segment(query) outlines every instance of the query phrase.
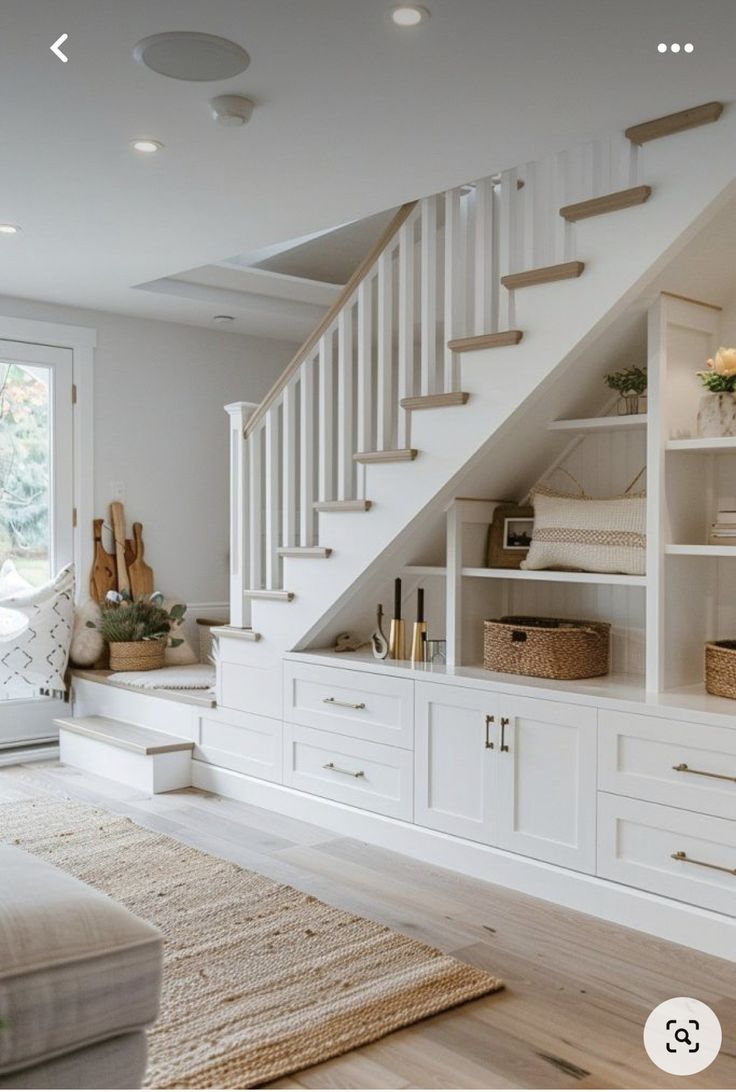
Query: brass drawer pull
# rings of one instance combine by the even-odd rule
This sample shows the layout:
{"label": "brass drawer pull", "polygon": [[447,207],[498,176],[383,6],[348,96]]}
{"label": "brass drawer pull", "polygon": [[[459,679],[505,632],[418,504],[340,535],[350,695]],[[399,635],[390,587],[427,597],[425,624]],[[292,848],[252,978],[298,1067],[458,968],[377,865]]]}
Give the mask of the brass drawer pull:
{"label": "brass drawer pull", "polygon": [[365,777],[365,773],[361,770],[357,771],[353,771],[336,766],[334,763],[331,762],[323,765],[323,769],[336,773],[352,777],[357,779]]}
{"label": "brass drawer pull", "polygon": [[365,703],[353,703],[339,700],[333,697],[332,697],[322,699],[323,704],[330,704],[336,706],[357,710],[364,710],[366,707]]}
{"label": "brass drawer pull", "polygon": [[501,733],[500,750],[503,752],[509,752],[509,746],[505,742],[505,729],[509,726],[510,722],[509,718],[502,717],[501,720]]}
{"label": "brass drawer pull", "polygon": [[728,781],[736,783],[736,776],[726,775],[691,768],[685,763],[681,763],[671,768],[677,772],[681,772],[710,778]]}
{"label": "brass drawer pull", "polygon": [[678,851],[671,854],[672,859],[696,865],[702,867],[726,873],[730,875],[736,876],[736,868],[731,868],[691,858],[683,851]]}
{"label": "brass drawer pull", "polygon": [[486,715],[485,720],[485,749],[494,749],[494,744],[489,735],[489,727],[495,723],[495,717],[492,715]]}

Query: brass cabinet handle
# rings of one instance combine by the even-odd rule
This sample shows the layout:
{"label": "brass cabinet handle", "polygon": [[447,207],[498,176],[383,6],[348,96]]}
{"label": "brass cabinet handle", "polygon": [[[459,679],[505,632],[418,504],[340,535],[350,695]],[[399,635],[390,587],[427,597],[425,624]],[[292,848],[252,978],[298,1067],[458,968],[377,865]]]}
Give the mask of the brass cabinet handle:
{"label": "brass cabinet handle", "polygon": [[365,703],[355,703],[339,700],[333,697],[330,697],[322,699],[323,704],[330,704],[336,706],[357,710],[364,710],[366,707]]}
{"label": "brass cabinet handle", "polygon": [[362,778],[366,776],[363,770],[354,771],[339,767],[330,761],[329,763],[323,765],[323,769],[336,773],[341,774],[355,778]]}
{"label": "brass cabinet handle", "polygon": [[509,726],[510,722],[509,718],[501,717],[501,731],[500,750],[503,752],[509,752],[509,746],[505,742],[505,729]]}
{"label": "brass cabinet handle", "polygon": [[671,858],[678,861],[684,862],[736,876],[736,868],[731,868],[691,858],[683,851],[677,851],[671,854]]}
{"label": "brass cabinet handle", "polygon": [[722,774],[706,771],[691,768],[685,763],[681,763],[671,768],[677,772],[681,772],[710,778],[723,780],[736,783],[736,776]]}
{"label": "brass cabinet handle", "polygon": [[494,749],[494,744],[489,735],[489,727],[495,723],[495,717],[492,715],[486,715],[485,720],[485,749]]}

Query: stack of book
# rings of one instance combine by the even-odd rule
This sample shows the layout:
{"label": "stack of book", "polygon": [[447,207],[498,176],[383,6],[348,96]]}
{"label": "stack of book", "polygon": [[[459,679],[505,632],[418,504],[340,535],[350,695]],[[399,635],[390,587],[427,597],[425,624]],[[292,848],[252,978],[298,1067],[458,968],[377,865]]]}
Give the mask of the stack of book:
{"label": "stack of book", "polygon": [[719,510],[716,521],[712,524],[709,540],[709,545],[736,546],[736,510]]}

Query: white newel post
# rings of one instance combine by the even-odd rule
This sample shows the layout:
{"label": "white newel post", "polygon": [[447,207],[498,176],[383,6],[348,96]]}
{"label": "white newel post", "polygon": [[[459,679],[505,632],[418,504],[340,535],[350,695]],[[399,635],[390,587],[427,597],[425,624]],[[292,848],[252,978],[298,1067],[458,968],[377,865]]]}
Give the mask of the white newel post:
{"label": "white newel post", "polygon": [[244,629],[250,620],[246,616],[245,593],[247,586],[248,571],[247,560],[247,547],[250,515],[248,499],[248,471],[247,458],[248,444],[245,434],[245,427],[253,412],[258,408],[258,404],[246,402],[228,404],[225,409],[230,419],[230,587],[229,591],[230,609],[230,626]]}

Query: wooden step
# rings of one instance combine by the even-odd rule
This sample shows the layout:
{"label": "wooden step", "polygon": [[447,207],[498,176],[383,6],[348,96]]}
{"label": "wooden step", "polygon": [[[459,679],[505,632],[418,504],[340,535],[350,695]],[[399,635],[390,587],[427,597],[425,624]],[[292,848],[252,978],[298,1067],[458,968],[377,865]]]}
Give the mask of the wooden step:
{"label": "wooden step", "polygon": [[508,289],[512,290],[580,277],[585,267],[584,263],[579,261],[568,262],[507,275],[501,278],[502,285]]}
{"label": "wooden step", "polygon": [[404,398],[400,402],[402,409],[413,411],[463,405],[467,402],[470,396],[467,392],[450,392],[452,393],[436,394]]}
{"label": "wooden step", "polygon": [[283,547],[278,550],[278,555],[283,558],[293,558],[324,559],[329,558],[332,552],[331,548],[315,547]]}
{"label": "wooden step", "polygon": [[191,760],[194,745],[192,741],[153,729],[102,716],[61,717],[53,722],[59,729],[60,760],[64,764],[90,772],[153,794],[191,786]]}
{"label": "wooden step", "polygon": [[353,455],[354,461],[360,464],[387,463],[411,461],[417,458],[418,453],[418,449],[399,449],[397,450],[375,451],[360,452]]}
{"label": "wooden step", "polygon": [[450,351],[461,353],[491,348],[497,348],[519,344],[523,337],[523,332],[519,330],[507,330],[498,332],[450,340],[447,345]]}
{"label": "wooden step", "polygon": [[647,142],[717,121],[720,117],[724,108],[722,103],[714,101],[699,106],[675,113],[633,126],[625,130],[625,135],[633,144],[642,145]]}
{"label": "wooden step", "polygon": [[261,634],[248,627],[241,628],[227,625],[212,627],[211,632],[216,636],[223,636],[249,642],[257,642],[261,640]]}
{"label": "wooden step", "polygon": [[569,205],[560,209],[560,214],[567,222],[576,222],[585,219],[644,204],[651,197],[652,189],[647,184],[607,194],[600,197]]}
{"label": "wooden step", "polygon": [[293,592],[282,590],[256,589],[247,589],[243,594],[245,598],[252,600],[291,602],[295,597]]}
{"label": "wooden step", "polygon": [[322,501],[313,503],[313,508],[318,512],[346,512],[350,513],[365,512],[371,509],[373,502],[369,500],[345,500],[343,501]]}
{"label": "wooden step", "polygon": [[80,717],[58,718],[53,722],[56,726],[69,732],[107,743],[112,746],[144,755],[152,755],[180,751],[193,751],[194,742],[156,730],[131,724],[103,716]]}

